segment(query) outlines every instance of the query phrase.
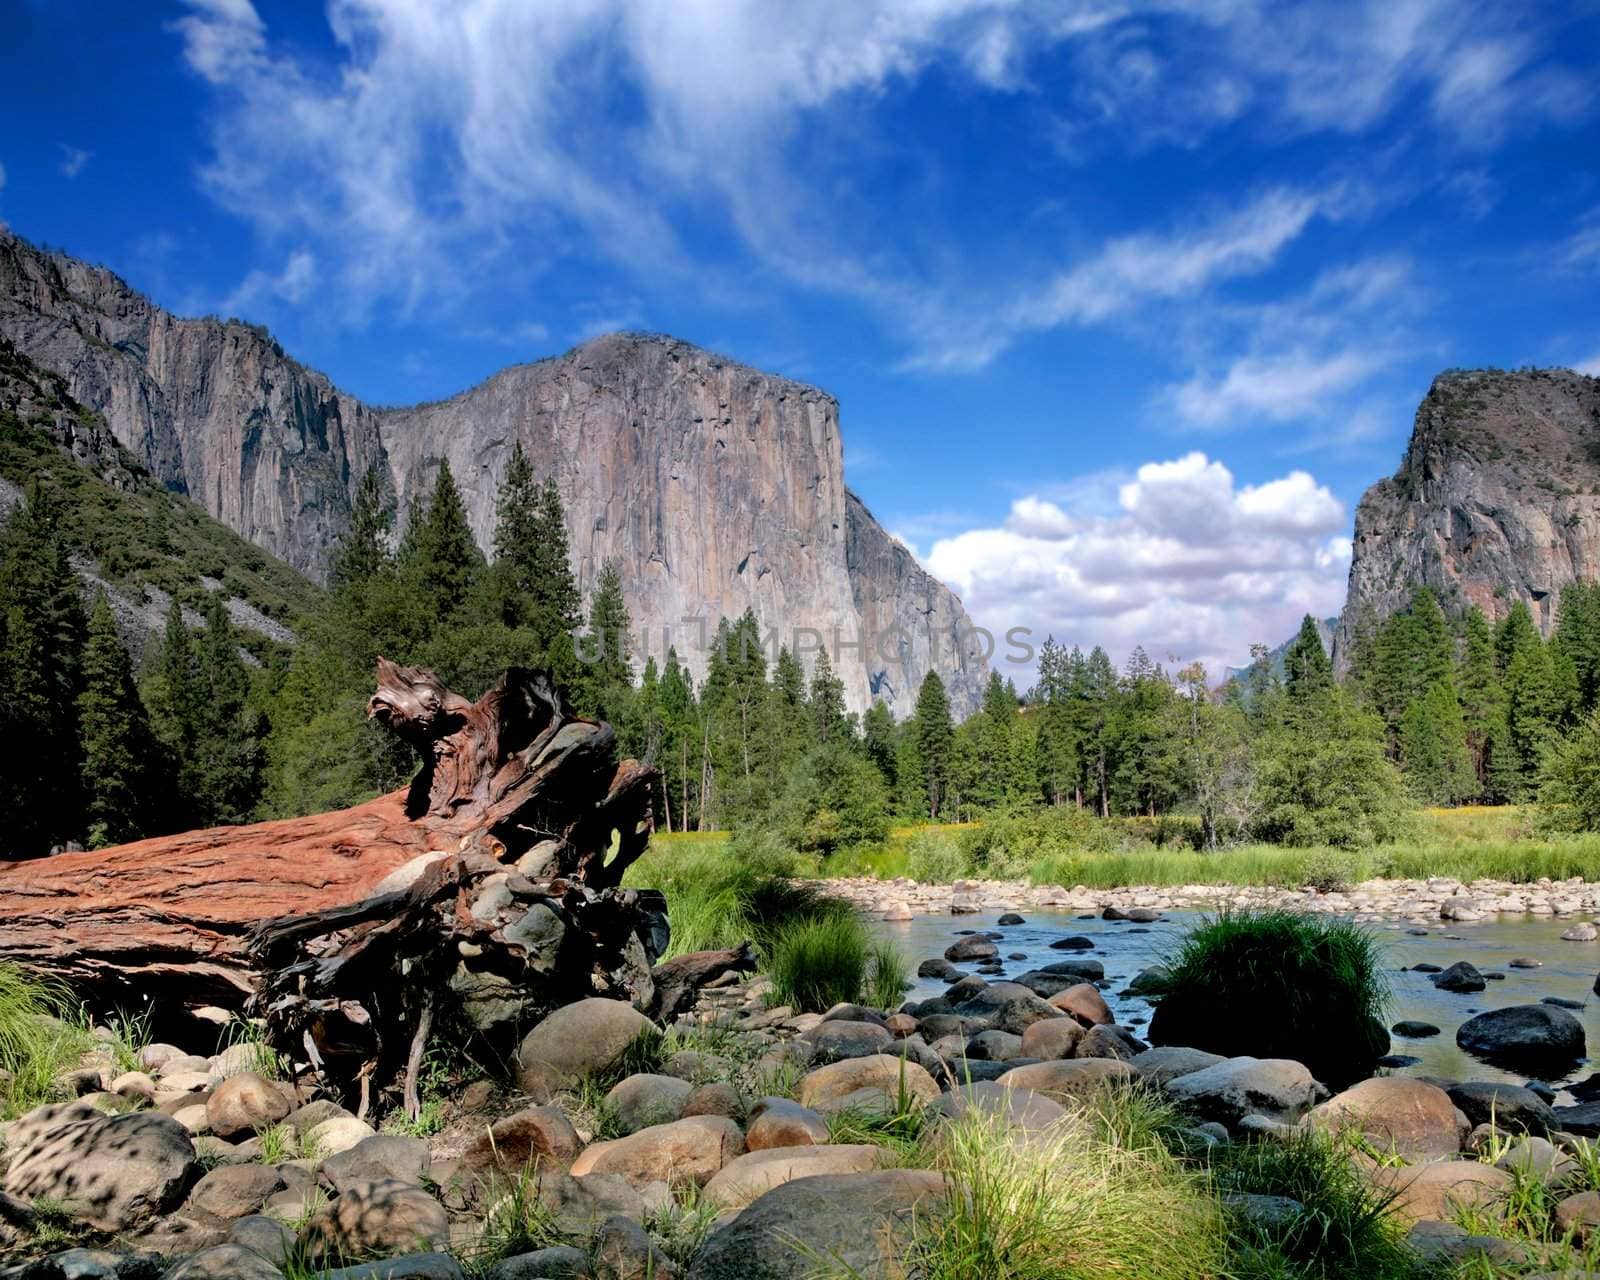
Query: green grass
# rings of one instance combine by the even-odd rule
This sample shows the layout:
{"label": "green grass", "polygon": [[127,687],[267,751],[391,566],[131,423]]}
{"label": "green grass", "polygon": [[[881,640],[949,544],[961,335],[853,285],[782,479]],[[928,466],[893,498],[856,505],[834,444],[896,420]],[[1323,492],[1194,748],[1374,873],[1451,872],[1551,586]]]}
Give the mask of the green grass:
{"label": "green grass", "polygon": [[913,1221],[909,1271],[928,1280],[1207,1280],[1222,1274],[1224,1246],[1221,1214],[1201,1179],[1158,1144],[1129,1148],[1105,1139],[1092,1125],[1068,1122],[1020,1141],[1004,1121],[975,1109],[943,1126],[924,1150],[926,1159],[948,1176],[949,1190],[942,1207]]}
{"label": "green grass", "polygon": [[823,1012],[837,1004],[860,1000],[868,974],[869,943],[864,924],[853,916],[834,915],[804,920],[779,928],[766,949],[765,969],[773,985],[773,1001],[800,1011]]}
{"label": "green grass", "polygon": [[0,1074],[0,1119],[10,1119],[56,1098],[54,1082],[60,1073],[76,1065],[92,1043],[64,985],[11,962],[0,962]]}
{"label": "green grass", "polygon": [[1389,992],[1380,947],[1370,931],[1350,921],[1278,911],[1223,913],[1186,932],[1175,953],[1164,961],[1169,972],[1149,1028],[1151,1043],[1194,1047],[1226,1055],[1292,1059],[1305,1063],[1315,1077],[1337,1088],[1369,1075],[1389,1042],[1384,1027]]}
{"label": "green grass", "polygon": [[876,1009],[892,1010],[898,1007],[909,984],[909,967],[905,957],[897,945],[886,939],[878,939],[869,944],[867,960],[867,973],[860,998],[868,1005]]}
{"label": "green grass", "polygon": [[1402,1280],[1415,1274],[1414,1258],[1401,1243],[1402,1228],[1386,1214],[1394,1195],[1377,1191],[1351,1161],[1349,1152],[1325,1135],[1311,1131],[1288,1138],[1221,1144],[1212,1153],[1212,1180],[1218,1193],[1286,1196],[1300,1203],[1304,1212],[1285,1225],[1266,1226],[1237,1213],[1230,1214],[1229,1232],[1234,1258],[1233,1274],[1241,1280],[1338,1280],[1358,1276],[1366,1280]]}

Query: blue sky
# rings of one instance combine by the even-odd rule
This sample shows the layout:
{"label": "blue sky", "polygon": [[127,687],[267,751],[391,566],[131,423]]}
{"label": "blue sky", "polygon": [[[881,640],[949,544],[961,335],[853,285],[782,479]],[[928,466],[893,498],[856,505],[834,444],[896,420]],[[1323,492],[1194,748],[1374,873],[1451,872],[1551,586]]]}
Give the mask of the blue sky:
{"label": "blue sky", "polygon": [[1366,485],[1393,470],[1430,376],[1448,365],[1565,364],[1600,375],[1600,6],[1430,0],[1085,2],[652,0],[272,3],[229,0],[140,5],[11,0],[0,59],[0,218],[24,235],[109,264],[165,306],[266,322],[289,350],[375,404],[434,398],[612,327],[660,329],[824,387],[840,397],[849,483],[989,623],[1219,665],[1341,603],[1353,506]]}

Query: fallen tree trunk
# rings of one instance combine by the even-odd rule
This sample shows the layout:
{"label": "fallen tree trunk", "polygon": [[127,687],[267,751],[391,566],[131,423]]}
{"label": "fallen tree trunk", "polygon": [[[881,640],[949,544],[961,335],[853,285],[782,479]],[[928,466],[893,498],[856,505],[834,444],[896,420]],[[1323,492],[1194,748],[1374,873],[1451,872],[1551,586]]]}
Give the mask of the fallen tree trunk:
{"label": "fallen tree trunk", "polygon": [[649,840],[652,767],[617,759],[611,726],[574,717],[546,673],[514,668],[474,703],[450,691],[431,672],[378,660],[378,684],[367,713],[418,749],[423,765],[410,788],[344,811],[246,826],[224,827],[0,866],[0,957],[30,963],[72,984],[95,1004],[134,1007],[152,1001],[241,1009],[262,976],[262,960],[288,925],[261,932],[254,952],[250,940],[268,922],[303,917],[326,925],[338,909],[360,903],[370,913],[433,867],[455,856],[480,879],[494,869],[547,885],[558,882],[596,895],[615,887]]}

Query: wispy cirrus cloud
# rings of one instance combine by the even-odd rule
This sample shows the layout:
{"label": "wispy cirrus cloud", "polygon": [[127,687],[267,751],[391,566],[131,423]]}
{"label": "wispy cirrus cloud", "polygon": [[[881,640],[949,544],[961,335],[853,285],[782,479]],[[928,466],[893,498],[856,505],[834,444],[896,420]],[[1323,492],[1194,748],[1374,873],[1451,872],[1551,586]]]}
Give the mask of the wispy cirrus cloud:
{"label": "wispy cirrus cloud", "polygon": [[76,178],[88,164],[94,155],[91,151],[66,144],[61,144],[62,158],[59,166],[61,174],[70,180]]}

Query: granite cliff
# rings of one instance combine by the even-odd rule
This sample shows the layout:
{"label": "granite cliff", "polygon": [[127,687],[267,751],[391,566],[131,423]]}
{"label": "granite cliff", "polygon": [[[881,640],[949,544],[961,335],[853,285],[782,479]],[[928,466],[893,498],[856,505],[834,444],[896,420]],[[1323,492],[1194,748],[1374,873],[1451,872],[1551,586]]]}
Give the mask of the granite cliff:
{"label": "granite cliff", "polygon": [[876,694],[907,715],[924,674],[938,669],[959,715],[977,707],[987,670],[959,600],[886,533],[844,483],[838,403],[821,390],[752,369],[672,338],[631,333],[601,336],[559,357],[513,367],[448,400],[402,409],[372,409],[289,357],[263,329],[234,320],[180,318],[160,309],[108,271],[0,233],[0,333],[41,365],[62,375],[73,397],[103,417],[119,442],[157,478],[257,545],[319,579],[347,518],[350,496],[367,469],[378,466],[402,512],[413,493],[428,491],[442,459],[449,458],[480,545],[491,540],[495,494],[514,442],[522,441],[540,475],[555,475],[567,509],[575,573],[587,593],[607,558],[618,562],[635,624],[648,626],[646,644],[659,656],[668,638],[698,676],[707,656],[699,637],[751,607],[765,630],[788,642],[840,644],[835,664],[851,708],[862,711]]}
{"label": "granite cliff", "polygon": [[1399,471],[1369,488],[1358,505],[1347,600],[1335,638],[1335,662],[1343,669],[1356,622],[1368,609],[1378,620],[1404,605],[1418,584],[1432,588],[1449,613],[1476,603],[1493,622],[1523,599],[1546,635],[1554,625],[1561,587],[1573,581],[1600,579],[1600,381],[1566,369],[1518,371],[1450,371],[1436,378],[1418,410],[1411,439]]}

